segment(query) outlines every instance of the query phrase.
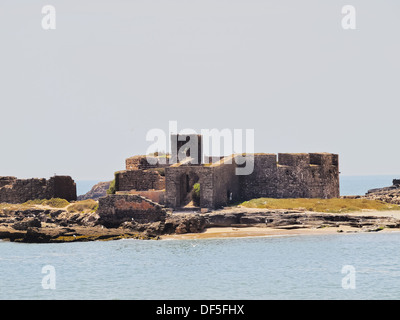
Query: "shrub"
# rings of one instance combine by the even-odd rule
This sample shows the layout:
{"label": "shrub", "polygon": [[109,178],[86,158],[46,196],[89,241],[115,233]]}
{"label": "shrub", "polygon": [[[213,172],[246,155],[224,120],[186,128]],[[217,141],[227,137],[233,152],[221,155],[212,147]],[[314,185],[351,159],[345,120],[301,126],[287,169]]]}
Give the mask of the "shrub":
{"label": "shrub", "polygon": [[197,206],[201,205],[200,204],[200,185],[199,183],[195,183],[193,186],[191,194],[192,196],[193,203]]}
{"label": "shrub", "polygon": [[111,181],[109,188],[107,191],[107,194],[115,194],[116,190],[115,181],[115,179]]}

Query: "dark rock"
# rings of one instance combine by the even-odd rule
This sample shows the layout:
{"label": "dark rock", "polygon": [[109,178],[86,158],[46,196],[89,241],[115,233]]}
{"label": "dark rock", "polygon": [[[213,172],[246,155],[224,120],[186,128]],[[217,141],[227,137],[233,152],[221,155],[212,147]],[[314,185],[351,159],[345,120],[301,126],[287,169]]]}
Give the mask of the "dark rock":
{"label": "dark rock", "polygon": [[28,228],[34,227],[39,228],[41,227],[41,223],[39,219],[35,218],[27,218],[23,220],[18,222],[16,222],[11,226],[16,230],[28,230]]}
{"label": "dark rock", "polygon": [[211,214],[207,214],[207,227],[228,227],[234,224],[240,224],[240,219],[243,214],[244,213],[220,213],[222,214],[216,213],[209,213]]}
{"label": "dark rock", "polygon": [[265,216],[249,214],[244,214],[240,219],[240,224],[263,224],[266,222],[266,218]]}

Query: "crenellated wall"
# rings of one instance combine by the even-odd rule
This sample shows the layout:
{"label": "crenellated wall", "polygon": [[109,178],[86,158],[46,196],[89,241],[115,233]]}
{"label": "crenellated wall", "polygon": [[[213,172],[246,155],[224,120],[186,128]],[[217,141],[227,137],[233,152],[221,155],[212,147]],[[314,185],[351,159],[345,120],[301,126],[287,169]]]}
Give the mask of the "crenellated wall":
{"label": "crenellated wall", "polygon": [[240,176],[241,194],[243,199],[249,199],[261,197],[284,198],[328,198],[339,197],[339,179],[338,154],[322,153],[279,153],[277,156],[273,154],[254,154],[254,170],[252,174],[244,176]]}

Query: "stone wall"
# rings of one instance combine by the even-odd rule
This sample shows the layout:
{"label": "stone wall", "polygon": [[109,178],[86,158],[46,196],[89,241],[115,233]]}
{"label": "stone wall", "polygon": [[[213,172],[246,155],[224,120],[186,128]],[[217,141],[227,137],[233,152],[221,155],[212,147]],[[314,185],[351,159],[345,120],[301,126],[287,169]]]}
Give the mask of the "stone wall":
{"label": "stone wall", "polygon": [[225,158],[219,162],[215,163],[211,167],[213,171],[213,194],[212,207],[219,207],[228,205],[228,204],[239,200],[241,196],[240,191],[239,177],[235,171],[237,166],[234,161],[232,156]]}
{"label": "stone wall", "polygon": [[280,198],[328,198],[339,197],[339,178],[338,155],[326,153],[272,154],[254,154],[254,171],[249,175],[236,175],[236,163],[228,157],[216,163],[203,166],[196,166],[180,163],[165,169],[166,181],[166,205],[175,208],[185,206],[190,190],[194,181],[200,182],[200,207],[217,208],[239,200],[246,200],[263,197]]}
{"label": "stone wall", "polygon": [[174,164],[180,162],[180,159],[189,158],[194,158],[193,164],[201,165],[202,161],[202,135],[194,134],[172,134],[170,138],[171,138],[171,164]]}
{"label": "stone wall", "polygon": [[138,155],[126,159],[125,162],[126,166],[126,170],[145,170],[153,168],[161,168],[169,166],[168,162],[168,158],[164,157],[154,157],[142,155]]}
{"label": "stone wall", "polygon": [[108,228],[120,226],[122,222],[136,222],[142,224],[160,221],[165,221],[166,211],[164,207],[159,204],[138,195],[120,194],[115,195],[109,195],[99,199],[99,208],[97,212],[99,216],[99,222]]}
{"label": "stone wall", "polygon": [[139,195],[150,200],[160,204],[163,205],[165,204],[165,190],[147,190],[139,191],[135,190],[132,190],[128,191],[119,191],[115,193],[118,194],[134,194]]}
{"label": "stone wall", "polygon": [[239,177],[240,191],[240,195],[242,199],[250,199],[262,197],[269,197],[273,198],[277,197],[278,178],[277,173],[278,168],[277,165],[277,154],[272,154],[258,153],[254,155],[254,168],[253,172],[249,175],[243,175]]}
{"label": "stone wall", "polygon": [[283,198],[297,198],[301,197],[316,198],[326,198],[339,197],[339,178],[338,155],[326,153],[309,153],[289,154],[279,153],[278,157],[274,154],[254,154],[254,170],[252,174],[244,176],[240,176],[240,183],[241,195],[243,199],[249,199],[262,197]]}
{"label": "stone wall", "polygon": [[225,163],[222,161],[206,166],[200,166],[177,164],[165,169],[166,179],[166,190],[165,199],[166,205],[174,208],[185,206],[190,198],[190,192],[193,186],[197,181],[200,185],[200,207],[213,208],[224,206],[240,198],[239,177],[235,173],[236,164],[232,161],[231,163]]}
{"label": "stone wall", "polygon": [[73,179],[68,176],[55,176],[47,180],[43,178],[23,179],[18,179],[15,177],[0,177],[0,202],[13,203],[22,203],[29,200],[40,199],[61,198],[70,201],[74,201],[77,199],[76,190],[76,185]]}
{"label": "stone wall", "polygon": [[166,187],[165,185],[166,192],[165,197],[166,205],[174,208],[186,205],[188,201],[189,194],[195,183],[200,183],[200,207],[208,207],[209,203],[211,203],[213,196],[212,168],[208,167],[176,164],[165,169]]}
{"label": "stone wall", "polygon": [[150,170],[134,170],[120,171],[115,173],[116,185],[117,192],[118,191],[143,190],[148,190],[152,189],[159,190],[165,189],[165,176],[163,176],[156,170]]}

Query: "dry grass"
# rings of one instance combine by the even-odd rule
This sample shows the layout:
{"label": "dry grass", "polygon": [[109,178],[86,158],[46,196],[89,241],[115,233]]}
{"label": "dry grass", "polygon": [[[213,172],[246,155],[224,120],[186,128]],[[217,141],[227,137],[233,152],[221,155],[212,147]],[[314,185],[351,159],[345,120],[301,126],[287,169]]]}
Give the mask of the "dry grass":
{"label": "dry grass", "polygon": [[47,207],[58,208],[63,208],[67,207],[70,203],[67,200],[59,198],[52,198],[50,199],[40,199],[30,200],[22,204],[23,206],[28,207],[36,205],[49,206]]}
{"label": "dry grass", "polygon": [[98,202],[94,200],[90,199],[86,200],[84,200],[76,202],[72,204],[67,207],[67,211],[71,213],[78,213],[76,212],[83,213],[88,213],[95,212],[98,208]]}
{"label": "dry grass", "polygon": [[343,213],[367,210],[400,210],[400,206],[383,202],[382,201],[363,199],[343,199],[339,198],[327,199],[316,199],[306,198],[286,199],[260,198],[244,202],[239,205],[246,207],[253,208],[280,209],[297,210],[304,210],[317,212],[338,213]]}
{"label": "dry grass", "polygon": [[34,209],[46,207],[53,208],[61,209],[65,209],[71,213],[88,213],[95,212],[98,208],[98,202],[90,199],[71,203],[64,199],[56,198],[50,199],[41,199],[31,200],[21,204],[0,203],[0,210],[5,212],[9,211],[22,210]]}

